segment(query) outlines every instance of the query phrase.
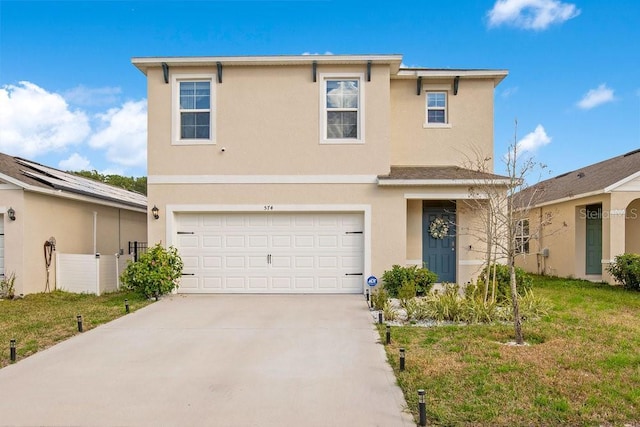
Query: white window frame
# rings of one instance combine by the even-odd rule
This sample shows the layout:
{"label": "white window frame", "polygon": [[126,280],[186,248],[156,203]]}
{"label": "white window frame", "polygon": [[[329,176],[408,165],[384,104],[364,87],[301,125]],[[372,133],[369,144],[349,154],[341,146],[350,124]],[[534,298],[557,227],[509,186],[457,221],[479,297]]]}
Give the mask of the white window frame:
{"label": "white window frame", "polygon": [[[423,128],[432,128],[447,129],[452,128],[452,119],[450,105],[452,89],[453,89],[452,84],[448,83],[428,82],[430,83],[424,83],[422,87],[422,91],[424,94],[424,119]],[[445,123],[428,123],[428,113],[429,109],[428,104],[428,94],[433,92],[445,93]]]}
{"label": "white window frame", "polygon": [[[319,121],[320,125],[320,144],[365,144],[365,132],[364,125],[365,121],[364,92],[365,88],[364,81],[364,73],[319,73],[319,79],[321,84],[319,85],[320,97],[320,117]],[[327,82],[334,80],[358,80],[358,109],[357,134],[357,138],[327,138],[327,119],[326,90]]]}
{"label": "white window frame", "polygon": [[[216,144],[216,74],[175,74],[171,76],[172,92],[172,145],[193,145]],[[181,136],[180,82],[201,82],[206,81],[210,83],[210,121],[209,138],[205,139],[182,139]]]}
{"label": "white window frame", "polygon": [[[430,89],[425,91],[425,120],[424,127],[443,128],[450,128],[451,126],[449,118],[449,90],[438,90]],[[445,103],[444,107],[429,107],[428,103],[429,101],[429,94],[444,94]],[[438,111],[444,111],[444,123],[434,122],[429,122],[429,110]]]}
{"label": "white window frame", "polygon": [[[515,243],[515,250],[516,254],[530,254],[530,226],[529,219],[521,219],[516,222]],[[527,234],[524,233],[525,227],[525,222],[526,224]]]}

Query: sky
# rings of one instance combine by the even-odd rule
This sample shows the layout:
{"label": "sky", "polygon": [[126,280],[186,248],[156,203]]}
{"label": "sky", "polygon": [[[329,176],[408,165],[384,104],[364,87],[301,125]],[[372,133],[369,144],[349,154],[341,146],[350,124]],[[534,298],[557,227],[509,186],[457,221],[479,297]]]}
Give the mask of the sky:
{"label": "sky", "polygon": [[640,0],[561,0],[339,1],[66,1],[0,1],[0,151],[66,170],[94,170],[106,174],[146,176],[146,79],[131,63],[131,57],[160,56],[203,56],[301,54],[403,54],[403,64],[410,67],[507,69],[510,75],[495,89],[495,172],[505,172],[500,160],[516,141],[521,152],[547,167],[540,177],[554,176],[640,148]]}

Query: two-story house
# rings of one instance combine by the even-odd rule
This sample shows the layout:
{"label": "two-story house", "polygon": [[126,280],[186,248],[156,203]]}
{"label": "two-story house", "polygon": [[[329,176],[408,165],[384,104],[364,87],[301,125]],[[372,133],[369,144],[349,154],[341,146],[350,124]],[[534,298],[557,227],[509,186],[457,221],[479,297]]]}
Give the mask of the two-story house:
{"label": "two-story house", "polygon": [[305,55],[297,56],[175,57],[133,58],[132,63],[148,77],[148,204],[157,208],[157,219],[148,221],[149,242],[177,246],[185,265],[179,293],[362,293],[370,275],[379,277],[394,264],[426,264],[444,282],[466,282],[473,278],[482,264],[482,255],[471,249],[478,243],[468,230],[475,216],[459,202],[471,198],[469,187],[481,180],[501,180],[497,175],[460,168],[466,158],[493,156],[493,90],[508,74],[502,70],[423,69],[401,67],[401,55]]}

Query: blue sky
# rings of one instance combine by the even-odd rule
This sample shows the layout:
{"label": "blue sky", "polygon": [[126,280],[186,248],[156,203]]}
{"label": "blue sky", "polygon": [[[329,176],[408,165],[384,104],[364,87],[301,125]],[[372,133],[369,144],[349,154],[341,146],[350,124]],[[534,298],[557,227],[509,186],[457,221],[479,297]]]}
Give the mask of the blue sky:
{"label": "blue sky", "polygon": [[[343,54],[389,53],[402,54],[405,65],[440,68],[489,68],[509,70],[509,75],[495,90],[495,156],[500,159],[514,139],[514,119],[518,118],[518,141],[554,176],[640,147],[640,2],[636,0],[583,0],[367,1],[258,1],[108,2],[0,1],[0,151],[64,169],[87,169],[138,176],[146,174],[146,83],[144,75],[129,63],[132,56],[201,56],[324,53]],[[496,162],[496,172],[502,172],[500,162]]]}

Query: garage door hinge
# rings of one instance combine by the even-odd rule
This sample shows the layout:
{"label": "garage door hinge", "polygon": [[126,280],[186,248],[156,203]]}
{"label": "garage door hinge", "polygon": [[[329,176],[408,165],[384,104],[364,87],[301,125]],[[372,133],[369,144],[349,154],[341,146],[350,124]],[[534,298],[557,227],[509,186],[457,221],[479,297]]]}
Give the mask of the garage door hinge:
{"label": "garage door hinge", "polygon": [[194,273],[182,273],[182,276],[193,276],[196,274]]}
{"label": "garage door hinge", "polygon": [[192,232],[184,232],[178,231],[177,234],[180,235],[192,235],[196,233]]}
{"label": "garage door hinge", "polygon": [[361,276],[364,274],[362,273],[346,273],[345,276]]}
{"label": "garage door hinge", "polygon": [[363,231],[353,231],[351,232],[347,232],[344,234],[363,234]]}

